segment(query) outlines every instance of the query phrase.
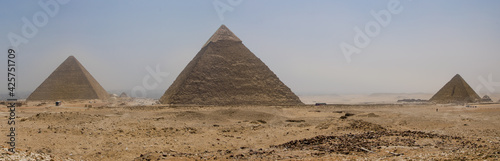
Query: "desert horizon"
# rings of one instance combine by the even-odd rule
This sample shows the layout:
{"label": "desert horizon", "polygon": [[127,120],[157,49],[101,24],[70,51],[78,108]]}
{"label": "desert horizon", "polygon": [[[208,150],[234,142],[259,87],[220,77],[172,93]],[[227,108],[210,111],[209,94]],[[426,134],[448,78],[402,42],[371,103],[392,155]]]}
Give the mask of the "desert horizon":
{"label": "desert horizon", "polygon": [[[395,103],[399,100],[406,99],[415,99],[428,100],[435,94],[431,93],[370,93],[368,94],[360,93],[358,94],[297,94],[297,95],[303,103],[311,105],[316,103],[339,104],[356,104],[371,103],[375,104],[386,103],[390,104]],[[488,94],[484,94],[489,96],[495,102],[500,101],[500,93],[492,93]],[[154,95],[143,99],[149,99],[156,100],[160,98],[163,93],[159,91]],[[119,94],[124,93],[123,90],[117,90],[114,92],[107,92],[111,95],[119,96]],[[25,96],[18,99],[21,101],[25,100],[30,93],[20,94]],[[6,95],[1,97],[6,99]],[[479,95],[482,97],[483,95]]]}

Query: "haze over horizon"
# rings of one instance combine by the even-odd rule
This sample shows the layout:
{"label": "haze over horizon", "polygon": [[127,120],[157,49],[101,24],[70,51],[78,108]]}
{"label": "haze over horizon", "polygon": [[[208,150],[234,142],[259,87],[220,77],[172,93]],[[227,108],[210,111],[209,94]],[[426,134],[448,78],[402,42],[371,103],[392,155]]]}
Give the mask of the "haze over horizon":
{"label": "haze over horizon", "polygon": [[[148,84],[158,84],[145,91],[152,93],[166,90],[220,25],[224,24],[242,40],[244,45],[258,57],[297,95],[318,94],[395,93],[435,93],[456,74],[460,74],[478,94],[500,93],[500,11],[500,1],[488,0],[482,2],[462,0],[426,1],[393,0],[375,1],[362,0],[316,1],[211,0],[175,1],[70,1],[42,0],[38,1],[4,1],[0,8],[0,37],[1,50],[4,54],[0,63],[0,75],[7,75],[7,63],[5,53],[13,46],[12,39],[13,34],[23,37],[27,41],[16,46],[17,56],[16,61],[18,78],[17,91],[22,92],[32,92],[70,55],[75,56],[81,63],[107,91],[123,91],[129,93],[135,88],[146,88],[143,84],[145,77],[150,77]],[[348,56],[342,51],[341,44],[347,44],[357,48],[360,52]],[[0,79],[1,89],[0,94],[6,94],[7,79]],[[37,29],[27,36],[25,25],[31,23]],[[165,74],[158,79],[149,75],[157,69]],[[58,12],[48,13],[42,4],[47,2],[54,3],[49,10]],[[357,27],[369,40],[356,43],[360,39]],[[373,15],[389,13],[391,18]]]}

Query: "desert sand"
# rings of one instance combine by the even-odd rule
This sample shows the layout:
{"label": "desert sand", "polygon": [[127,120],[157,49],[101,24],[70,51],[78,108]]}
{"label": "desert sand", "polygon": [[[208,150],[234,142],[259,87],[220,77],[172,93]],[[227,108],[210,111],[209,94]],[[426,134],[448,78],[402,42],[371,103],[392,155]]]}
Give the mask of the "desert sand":
{"label": "desert sand", "polygon": [[[498,160],[500,156],[500,104],[483,104],[473,108],[456,105],[403,105],[399,104],[387,105],[361,105],[293,106],[180,106],[148,105],[152,100],[135,101],[144,105],[121,103],[107,103],[69,102],[59,106],[48,104],[37,106],[31,103],[26,107],[17,107],[17,155],[5,152],[8,145],[2,141],[3,150],[0,160],[17,160],[20,154],[41,160],[45,159],[66,160],[188,160],[210,159],[231,160],[235,159],[266,160],[330,160],[357,159],[361,160],[446,159]],[[0,139],[7,140],[8,127],[6,122],[0,125],[0,133],[4,134]],[[6,108],[1,108],[1,117],[6,118],[8,114]]]}

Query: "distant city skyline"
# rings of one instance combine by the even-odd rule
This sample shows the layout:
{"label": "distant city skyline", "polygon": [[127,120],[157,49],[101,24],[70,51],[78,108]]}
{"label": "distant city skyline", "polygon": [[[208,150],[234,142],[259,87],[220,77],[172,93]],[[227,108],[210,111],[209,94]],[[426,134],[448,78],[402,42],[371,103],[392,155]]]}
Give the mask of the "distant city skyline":
{"label": "distant city skyline", "polygon": [[[244,45],[258,57],[297,95],[322,94],[416,93],[435,93],[456,74],[460,74],[481,97],[485,94],[500,93],[500,18],[500,1],[489,0],[483,1],[452,0],[432,1],[386,0],[382,1],[352,0],[329,1],[325,0],[311,1],[216,0],[170,1],[103,1],[41,0],[37,1],[4,1],[0,7],[0,45],[4,56],[0,62],[0,75],[7,75],[6,53],[9,48],[15,48],[17,52],[18,79],[17,90],[21,92],[32,92],[70,55],[75,56],[81,63],[107,91],[122,91],[128,94],[139,91],[150,93],[164,92],[220,25],[224,24],[242,40]],[[6,93],[6,79],[1,79],[1,95]]]}

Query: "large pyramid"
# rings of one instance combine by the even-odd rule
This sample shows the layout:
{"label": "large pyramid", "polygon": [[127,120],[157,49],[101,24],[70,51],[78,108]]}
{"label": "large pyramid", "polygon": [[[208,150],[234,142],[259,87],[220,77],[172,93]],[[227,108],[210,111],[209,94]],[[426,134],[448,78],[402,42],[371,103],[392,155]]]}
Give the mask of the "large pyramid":
{"label": "large pyramid", "polygon": [[298,105],[303,104],[297,96],[283,83],[279,79],[267,66],[248,49],[243,44],[241,40],[223,24],[204,45],[198,53],[185,68],[160,99],[160,103],[167,104],[213,105]]}
{"label": "large pyramid", "polygon": [[479,96],[466,82],[459,74],[457,74],[434,95],[429,101],[437,103],[465,103],[476,102],[482,99]]}
{"label": "large pyramid", "polygon": [[27,99],[28,101],[39,100],[64,100],[87,99],[105,99],[109,97],[108,93],[104,89],[80,63],[74,56],[70,56],[47,78]]}

